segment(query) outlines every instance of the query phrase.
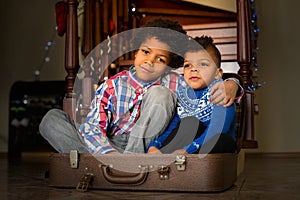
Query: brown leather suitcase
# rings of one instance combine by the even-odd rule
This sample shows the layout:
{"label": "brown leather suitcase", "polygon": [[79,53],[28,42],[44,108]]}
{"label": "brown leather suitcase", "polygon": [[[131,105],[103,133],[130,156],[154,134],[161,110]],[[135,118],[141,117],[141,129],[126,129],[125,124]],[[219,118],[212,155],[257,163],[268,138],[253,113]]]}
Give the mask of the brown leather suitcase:
{"label": "brown leather suitcase", "polygon": [[[237,143],[237,153],[201,154],[190,154],[186,156],[169,154],[163,154],[159,155],[151,154],[102,154],[98,155],[84,154],[78,154],[77,151],[71,151],[70,154],[62,153],[53,153],[50,157],[49,180],[50,186],[65,188],[76,188],[80,191],[85,191],[89,189],[130,190],[159,191],[207,192],[216,192],[223,191],[231,187],[237,178],[238,156],[244,140],[245,118],[245,102],[243,97],[241,102],[236,105],[237,121],[236,139]],[[243,82],[239,75],[227,73],[227,77],[237,77],[242,84]]]}
{"label": "brown leather suitcase", "polygon": [[217,192],[225,190],[231,187],[237,178],[237,154],[232,153],[218,154],[193,154],[185,156],[181,155],[165,154],[160,155],[150,154],[116,154],[112,155],[106,154],[97,155],[85,154],[78,154],[76,150],[69,154],[55,153],[50,156],[49,181],[50,186],[66,188],[76,188],[80,191],[85,191],[89,189],[131,190],[156,191],[175,191],[198,192]]}

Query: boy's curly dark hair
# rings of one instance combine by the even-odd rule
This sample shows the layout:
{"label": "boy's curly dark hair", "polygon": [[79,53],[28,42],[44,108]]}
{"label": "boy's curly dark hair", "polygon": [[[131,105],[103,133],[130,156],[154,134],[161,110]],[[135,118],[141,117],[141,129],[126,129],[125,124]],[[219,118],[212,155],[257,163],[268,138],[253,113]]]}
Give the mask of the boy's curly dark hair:
{"label": "boy's curly dark hair", "polygon": [[209,36],[202,35],[201,37],[190,38],[190,40],[188,44],[188,50],[186,51],[193,52],[203,50],[207,50],[209,49],[214,51],[215,57],[217,61],[216,65],[218,66],[216,67],[220,67],[221,61],[221,54],[219,50],[216,46],[213,41],[213,38]]}
{"label": "boy's curly dark hair", "polygon": [[186,32],[183,28],[181,24],[177,21],[174,21],[167,19],[158,18],[151,21],[149,21],[144,25],[141,27],[154,27],[165,28],[180,32],[181,33],[186,34]]}
{"label": "boy's curly dark hair", "polygon": [[181,24],[176,21],[166,19],[158,18],[147,23],[137,30],[134,37],[133,42],[133,48],[137,50],[140,48],[141,44],[150,38],[155,38],[162,42],[167,44],[171,48],[170,53],[171,57],[169,65],[172,68],[177,68],[182,66],[184,61],[184,55],[188,37],[187,38],[186,32],[183,28]]}

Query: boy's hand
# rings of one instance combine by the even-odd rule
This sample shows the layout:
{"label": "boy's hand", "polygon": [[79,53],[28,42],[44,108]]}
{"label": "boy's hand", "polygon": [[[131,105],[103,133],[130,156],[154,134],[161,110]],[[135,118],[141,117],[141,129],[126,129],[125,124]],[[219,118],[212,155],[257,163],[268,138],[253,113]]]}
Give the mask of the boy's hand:
{"label": "boy's hand", "polygon": [[146,153],[153,154],[162,154],[162,152],[160,150],[153,146],[151,146],[148,150],[148,152]]}
{"label": "boy's hand", "polygon": [[235,82],[231,80],[227,80],[227,81],[215,83],[211,88],[210,91],[211,96],[210,101],[214,104],[218,105],[219,106],[224,105],[222,106],[227,107],[233,104],[235,100],[236,94],[238,90],[238,86]]}
{"label": "boy's hand", "polygon": [[188,154],[185,149],[177,149],[179,150],[175,150],[172,154],[186,155]]}

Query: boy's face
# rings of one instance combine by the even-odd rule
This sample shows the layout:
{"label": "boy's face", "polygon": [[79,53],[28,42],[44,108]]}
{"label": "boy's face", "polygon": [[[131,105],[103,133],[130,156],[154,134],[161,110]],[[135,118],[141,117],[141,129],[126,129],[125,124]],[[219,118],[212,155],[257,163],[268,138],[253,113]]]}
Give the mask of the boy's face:
{"label": "boy's face", "polygon": [[134,64],[136,71],[136,77],[142,81],[145,82],[150,82],[156,80],[168,70],[168,65],[170,61],[170,55],[169,51],[170,49],[168,45],[160,41],[155,38],[150,38],[141,44],[141,45],[135,56]]}
{"label": "boy's face", "polygon": [[217,63],[214,54],[212,50],[199,50],[201,51],[192,52],[188,52],[185,54],[184,69],[184,78],[185,80],[192,89],[201,89],[207,87],[213,80],[218,79],[222,77],[222,69],[217,67],[215,63]]}

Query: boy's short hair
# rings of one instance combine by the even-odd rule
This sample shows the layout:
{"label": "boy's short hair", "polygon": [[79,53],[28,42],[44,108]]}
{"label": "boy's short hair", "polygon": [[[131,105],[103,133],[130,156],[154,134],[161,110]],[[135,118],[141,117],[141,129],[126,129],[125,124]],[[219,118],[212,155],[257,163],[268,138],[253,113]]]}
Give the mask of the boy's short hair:
{"label": "boy's short hair", "polygon": [[136,31],[133,40],[133,48],[137,50],[140,48],[141,44],[150,38],[155,38],[162,42],[167,44],[171,48],[170,53],[171,57],[169,65],[172,68],[178,68],[182,66],[184,61],[183,55],[184,56],[186,44],[188,39],[186,32],[183,28],[181,24],[176,21],[172,21],[167,19],[158,18],[148,22]]}
{"label": "boy's short hair", "polygon": [[217,63],[215,63],[217,66],[219,68],[221,64],[221,54],[219,50],[214,43],[212,37],[203,35],[203,36],[200,37],[190,38],[188,45],[188,52],[193,52],[203,50],[207,50],[209,49],[214,51],[215,57],[217,61]]}

